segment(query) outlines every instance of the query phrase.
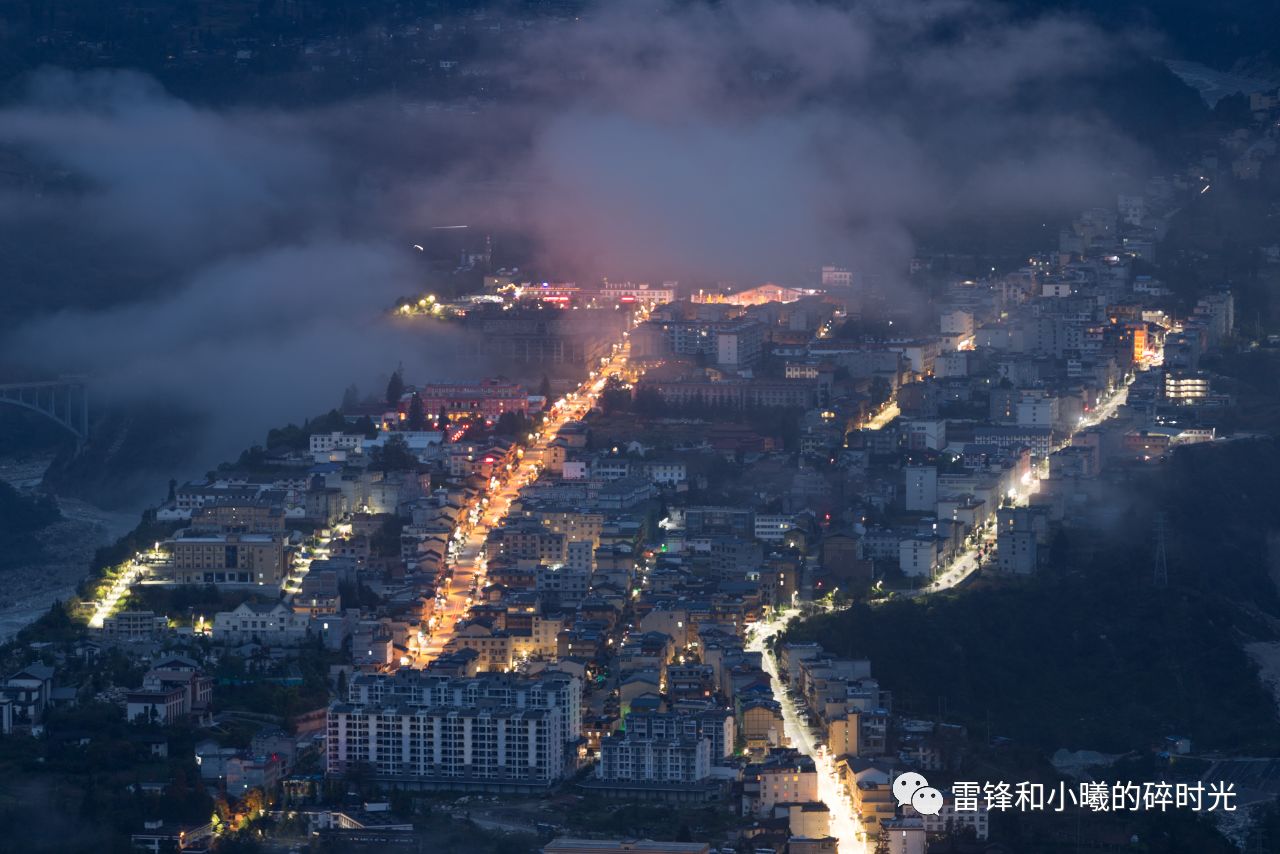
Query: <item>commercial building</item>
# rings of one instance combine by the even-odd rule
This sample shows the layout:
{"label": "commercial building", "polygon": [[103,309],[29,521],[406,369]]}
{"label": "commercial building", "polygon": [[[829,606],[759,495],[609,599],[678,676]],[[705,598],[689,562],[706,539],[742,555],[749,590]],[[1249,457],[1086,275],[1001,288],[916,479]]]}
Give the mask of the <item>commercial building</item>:
{"label": "commercial building", "polygon": [[[521,385],[496,379],[486,379],[479,383],[461,384],[429,384],[418,387],[416,391],[422,402],[424,413],[428,419],[435,419],[443,409],[452,418],[479,415],[494,422],[506,412],[528,413],[528,393]],[[412,395],[402,398],[399,409],[406,413]]]}
{"label": "commercial building", "polygon": [[568,537],[536,522],[525,521],[492,530],[488,543],[497,547],[489,553],[493,556],[501,555],[507,559],[536,561],[545,564],[564,564],[567,556],[566,549]]}
{"label": "commercial building", "polygon": [[651,306],[675,301],[677,283],[673,281],[664,282],[660,285],[652,285],[648,283],[614,282],[606,282],[601,285],[597,294],[597,300],[603,303],[613,302],[617,304],[638,303]]}
{"label": "commercial building", "polygon": [[[485,357],[505,363],[546,366],[572,366],[580,368],[598,365],[601,359],[607,356],[626,325],[629,312],[612,308],[551,311],[539,308],[484,305],[469,310],[462,322],[471,334],[466,337],[467,354],[474,357]],[[566,304],[572,297],[564,296],[563,300]]]}
{"label": "commercial building", "polygon": [[173,580],[180,584],[250,585],[279,587],[286,575],[287,569],[284,534],[202,534],[180,535],[167,543],[172,556]]}
{"label": "commercial building", "polygon": [[275,533],[284,531],[285,516],[280,504],[262,500],[248,500],[218,499],[206,502],[192,513],[190,530],[214,533]]}

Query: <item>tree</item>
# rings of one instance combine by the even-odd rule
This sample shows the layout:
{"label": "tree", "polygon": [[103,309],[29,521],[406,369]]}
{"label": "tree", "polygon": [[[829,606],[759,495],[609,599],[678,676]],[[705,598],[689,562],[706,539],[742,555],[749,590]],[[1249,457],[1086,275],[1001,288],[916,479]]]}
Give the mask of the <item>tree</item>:
{"label": "tree", "polygon": [[384,472],[416,470],[419,461],[401,435],[393,435],[381,446],[374,446],[371,452],[371,467]]}
{"label": "tree", "polygon": [[518,436],[526,432],[528,427],[528,421],[523,414],[517,411],[508,411],[501,414],[494,426],[494,434],[508,436]]}
{"label": "tree", "polygon": [[250,789],[242,796],[238,805],[241,812],[248,816],[251,819],[256,818],[265,808],[266,804],[263,792],[258,788]]}
{"label": "tree", "polygon": [[386,402],[389,407],[397,407],[405,389],[405,385],[401,374],[401,370],[398,367],[389,380],[386,392]]}
{"label": "tree", "polygon": [[410,400],[407,417],[407,425],[412,430],[421,430],[425,428],[426,424],[426,417],[422,400],[418,393],[414,392]]}
{"label": "tree", "polygon": [[665,403],[657,389],[650,386],[641,385],[636,391],[633,406],[635,412],[643,416],[657,417],[666,411]]}
{"label": "tree", "polygon": [[617,377],[610,377],[602,391],[599,397],[600,405],[606,414],[629,411],[632,407],[632,394]]}
{"label": "tree", "polygon": [[437,418],[437,430],[442,431],[447,430],[450,424],[449,414],[446,406],[442,405]]}
{"label": "tree", "polygon": [[344,412],[348,412],[358,407],[359,403],[359,391],[356,385],[352,384],[345,389],[342,400],[341,408]]}
{"label": "tree", "polygon": [[403,529],[403,520],[397,516],[392,516],[386,520],[380,528],[371,536],[370,541],[371,550],[376,554],[388,557],[399,557],[401,545],[401,536]]}
{"label": "tree", "polygon": [[540,383],[538,391],[538,394],[550,402],[552,395],[552,387],[548,376],[544,374]]}

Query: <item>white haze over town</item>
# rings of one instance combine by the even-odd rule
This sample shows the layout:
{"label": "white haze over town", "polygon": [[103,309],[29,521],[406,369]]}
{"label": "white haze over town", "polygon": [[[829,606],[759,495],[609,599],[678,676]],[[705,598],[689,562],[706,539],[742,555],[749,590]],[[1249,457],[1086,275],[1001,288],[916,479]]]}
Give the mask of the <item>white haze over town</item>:
{"label": "white haze over town", "polygon": [[416,109],[391,95],[307,109],[197,106],[176,98],[142,75],[123,70],[79,74],[48,68],[31,76],[23,95],[0,110],[0,144],[61,177],[40,199],[13,189],[0,195],[0,228],[27,241],[9,286],[31,295],[32,311],[11,319],[0,342],[0,363],[93,374],[96,387],[112,400],[166,399],[208,415],[216,441],[197,456],[195,472],[262,439],[265,429],[329,409],[351,382],[369,392],[400,361],[411,381],[475,376],[479,367],[460,357],[460,338],[440,328],[391,329],[381,319],[395,297],[420,292],[425,271],[410,245],[430,226],[453,222],[528,234],[548,275],[794,282],[803,271],[832,260],[898,283],[913,252],[912,229],[994,215],[1075,210],[1113,195],[1118,172],[1141,172],[1146,156],[1082,103],[1026,97],[1028,92],[1069,92],[1073,78],[1142,46],[1066,16],[1011,20],[989,2],[861,3],[843,11],[822,4],[749,2],[703,5],[602,4],[579,20],[532,28],[519,53],[487,60],[515,93],[505,101],[466,111]]}

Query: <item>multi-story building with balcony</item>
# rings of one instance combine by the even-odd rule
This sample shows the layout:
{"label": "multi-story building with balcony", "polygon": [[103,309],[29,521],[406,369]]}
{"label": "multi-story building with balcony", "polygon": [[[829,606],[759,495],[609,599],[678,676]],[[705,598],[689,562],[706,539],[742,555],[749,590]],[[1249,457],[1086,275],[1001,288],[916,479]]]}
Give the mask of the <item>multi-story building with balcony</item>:
{"label": "multi-story building with balcony", "polygon": [[394,674],[362,674],[351,681],[347,701],[334,704],[328,714],[327,765],[329,774],[338,775],[358,767],[369,768],[378,779],[417,789],[491,791],[541,791],[557,783],[571,770],[570,749],[580,734],[581,683],[574,675],[555,672],[532,678],[488,673],[472,678],[453,678],[425,671],[401,671]]}
{"label": "multi-story building with balcony", "polygon": [[601,740],[601,758],[596,770],[597,779],[614,782],[699,783],[710,776],[710,740],[703,738],[686,737],[664,738],[648,738],[629,733],[609,736]]}

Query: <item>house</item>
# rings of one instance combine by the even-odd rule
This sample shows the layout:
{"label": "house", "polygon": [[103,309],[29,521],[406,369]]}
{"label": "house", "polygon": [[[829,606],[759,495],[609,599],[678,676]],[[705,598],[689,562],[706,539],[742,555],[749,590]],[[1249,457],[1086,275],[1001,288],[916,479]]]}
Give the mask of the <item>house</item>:
{"label": "house", "polygon": [[762,753],[773,747],[785,746],[787,740],[780,704],[770,699],[758,699],[742,703],[740,713],[741,725],[740,730],[745,740],[747,752]]}
{"label": "house", "polygon": [[181,720],[184,716],[186,693],[180,685],[153,689],[145,689],[128,692],[125,697],[126,709],[126,718],[131,722],[154,723],[167,726]]}
{"label": "house", "polygon": [[214,641],[220,643],[241,643],[253,640],[269,645],[294,645],[306,639],[311,617],[307,610],[296,611],[282,602],[260,602],[246,601],[237,606],[233,611],[215,613],[212,634]]}
{"label": "house", "polygon": [[168,619],[163,615],[158,615],[151,611],[134,611],[130,610],[121,612],[105,618],[100,631],[104,639],[129,641],[153,638],[161,635],[168,631]]}
{"label": "house", "polygon": [[3,693],[11,701],[12,724],[34,724],[40,721],[52,698],[53,690],[54,668],[43,664],[33,664],[11,675],[5,682]]}
{"label": "house", "polygon": [[284,762],[278,754],[255,756],[247,752],[240,752],[225,761],[225,777],[226,789],[229,794],[239,796],[252,789],[256,788],[268,792],[272,791],[284,773]]}
{"label": "house", "polygon": [[221,781],[226,778],[228,761],[239,754],[239,750],[233,747],[223,747],[216,740],[209,739],[197,743],[194,749],[195,760],[203,780],[211,782]]}
{"label": "house", "polygon": [[760,816],[769,815],[776,804],[807,803],[818,801],[818,776],[812,760],[798,756],[794,761],[781,758],[760,765],[750,766],[744,772],[744,808],[751,813]]}
{"label": "house", "polygon": [[127,720],[150,722],[166,725],[175,723],[193,714],[199,714],[207,710],[212,699],[213,681],[201,671],[196,663],[187,658],[175,656],[161,661],[144,675],[141,688],[127,693],[125,699]]}

